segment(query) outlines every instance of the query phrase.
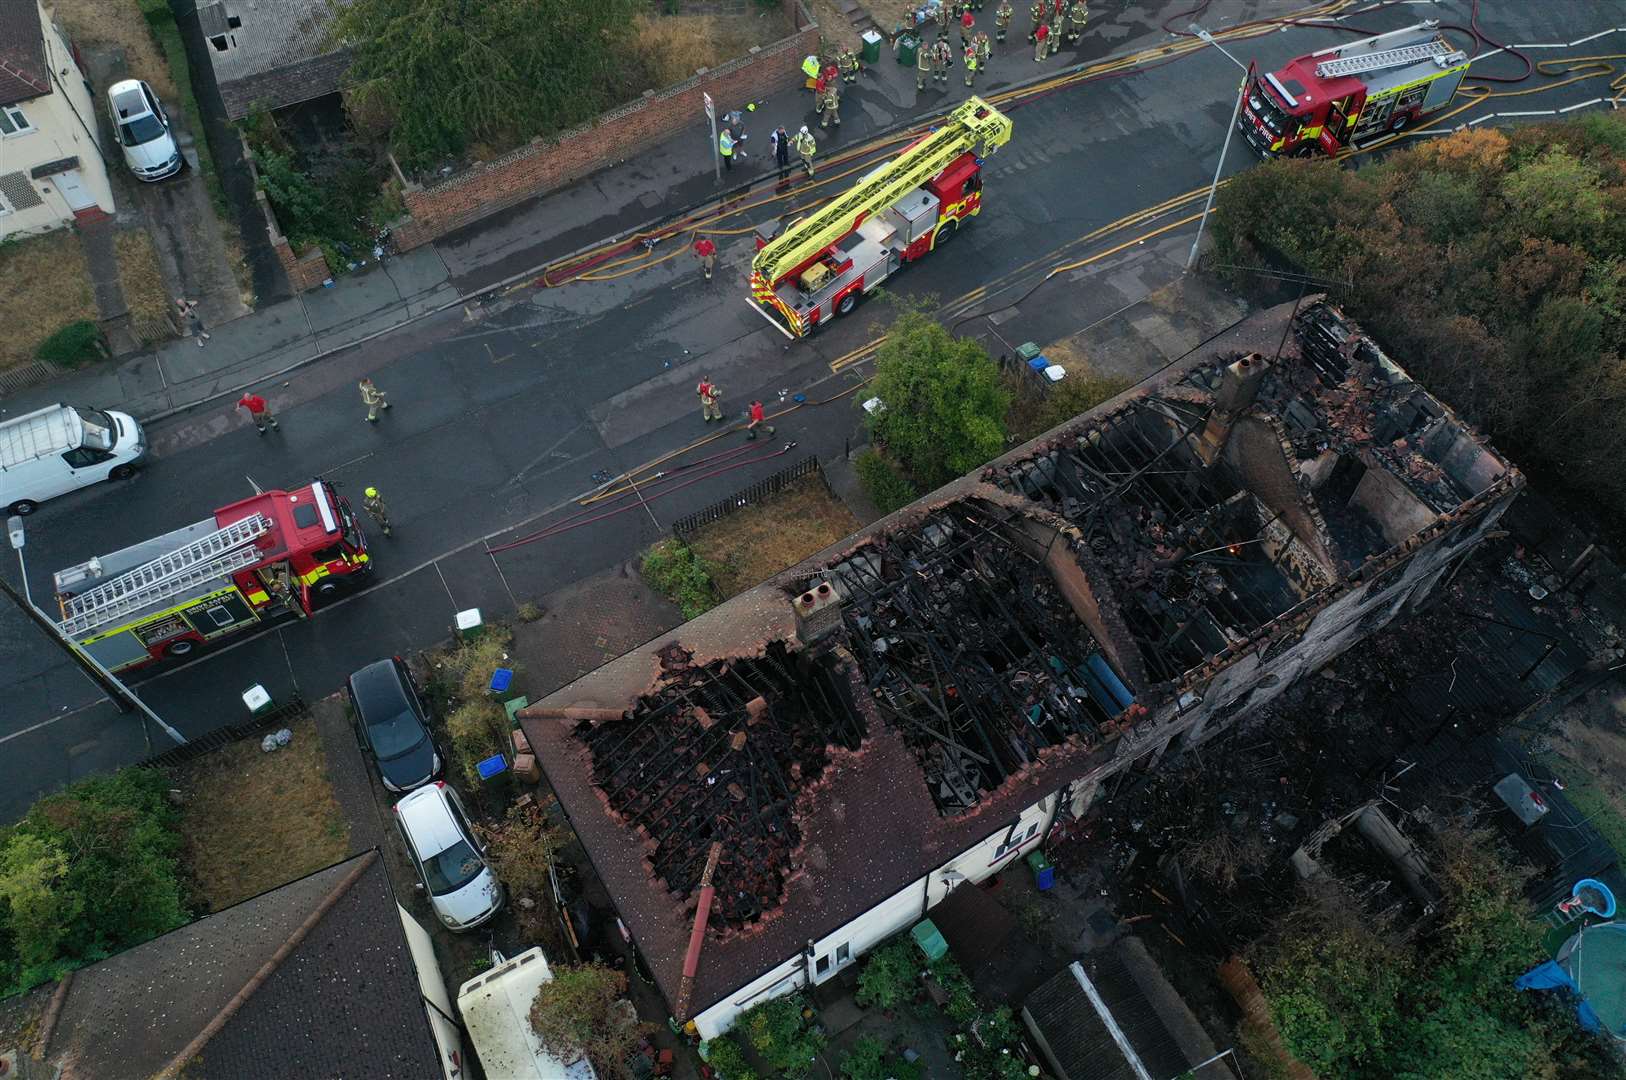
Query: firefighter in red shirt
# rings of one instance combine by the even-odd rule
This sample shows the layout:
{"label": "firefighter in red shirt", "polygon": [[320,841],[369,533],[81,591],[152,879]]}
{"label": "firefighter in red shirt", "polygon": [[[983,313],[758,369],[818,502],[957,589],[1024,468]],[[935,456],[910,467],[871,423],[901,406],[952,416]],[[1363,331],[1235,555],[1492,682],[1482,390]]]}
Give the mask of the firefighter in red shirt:
{"label": "firefighter in red shirt", "polygon": [[759,427],[771,438],[774,434],[774,427],[766,423],[765,413],[763,404],[758,400],[753,400],[749,407],[749,421],[746,437],[752,440],[757,439],[757,431]]}
{"label": "firefighter in red shirt", "polygon": [[701,264],[706,280],[711,281],[716,260],[716,247],[714,243],[708,236],[700,235],[693,244],[693,252]]}
{"label": "firefighter in red shirt", "polygon": [[236,404],[236,407],[247,409],[259,434],[263,436],[268,428],[278,428],[278,423],[265,398],[247,390]]}

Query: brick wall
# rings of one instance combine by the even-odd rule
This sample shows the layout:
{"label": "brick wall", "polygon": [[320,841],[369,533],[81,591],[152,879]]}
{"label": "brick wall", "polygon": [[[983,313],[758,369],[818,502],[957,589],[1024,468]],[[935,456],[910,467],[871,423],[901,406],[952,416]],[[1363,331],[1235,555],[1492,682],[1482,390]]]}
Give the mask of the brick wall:
{"label": "brick wall", "polygon": [[551,191],[624,159],[633,148],[649,146],[704,119],[702,93],[709,92],[721,110],[802,84],[801,58],[818,51],[818,27],[797,0],[782,0],[789,20],[798,29],[787,37],[743,57],[625,105],[553,139],[536,141],[427,189],[408,184],[403,196],[409,217],[393,226],[392,237],[401,251],[413,248],[532,196]]}
{"label": "brick wall", "polygon": [[243,155],[255,186],[255,197],[264,218],[271,246],[294,292],[302,292],[318,286],[331,276],[331,270],[322,250],[314,246],[301,255],[294,252],[287,238],[281,233],[278,221],[264,193],[258,187],[258,174],[252,151],[239,135]]}

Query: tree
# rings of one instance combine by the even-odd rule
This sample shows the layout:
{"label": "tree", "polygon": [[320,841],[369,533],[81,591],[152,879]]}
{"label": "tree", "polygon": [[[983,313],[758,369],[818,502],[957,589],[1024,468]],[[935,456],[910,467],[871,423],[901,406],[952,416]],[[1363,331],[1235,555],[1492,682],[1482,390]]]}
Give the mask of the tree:
{"label": "tree", "polygon": [[586,1055],[601,1073],[617,1077],[628,1075],[626,1059],[636,1051],[645,1028],[622,997],[627,987],[626,975],[598,963],[554,967],[554,978],[539,989],[528,1016],[537,1037],[546,1045],[562,1051],[578,1051]]}
{"label": "tree", "polygon": [[861,1007],[878,1007],[882,1009],[891,1009],[912,999],[918,990],[921,965],[916,947],[908,937],[899,937],[870,953],[859,976],[855,1000]]}
{"label": "tree", "polygon": [[872,438],[897,460],[919,488],[927,491],[968,472],[1001,453],[1006,445],[1005,415],[1011,399],[985,349],[974,341],[957,339],[918,308],[907,308],[895,322],[878,351],[872,389],[885,408],[865,415]]}
{"label": "tree", "polygon": [[54,843],[28,833],[15,833],[0,849],[0,907],[15,943],[19,960],[26,967],[47,964],[57,958],[59,944],[70,922],[78,917],[83,907],[83,900],[64,886],[69,864],[67,857]]}
{"label": "tree", "polygon": [[416,169],[461,153],[472,144],[489,144],[503,151],[530,138],[567,129],[618,103],[630,89],[623,86],[624,62],[621,46],[632,18],[647,7],[643,0],[356,0],[337,9],[331,31],[333,40],[354,50],[344,89],[353,116],[386,129],[402,165]]}

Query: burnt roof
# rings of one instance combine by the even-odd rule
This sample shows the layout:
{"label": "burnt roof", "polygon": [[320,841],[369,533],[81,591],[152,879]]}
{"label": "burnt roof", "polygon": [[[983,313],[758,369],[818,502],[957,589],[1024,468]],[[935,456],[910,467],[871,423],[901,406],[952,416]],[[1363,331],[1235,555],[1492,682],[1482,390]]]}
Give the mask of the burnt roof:
{"label": "burnt roof", "polygon": [[1250,318],[1150,386],[1119,397],[577,681],[519,714],[540,764],[669,1002],[676,1002],[701,872],[713,842],[722,842],[718,894],[691,999],[693,1016],[1013,822],[1024,808],[1102,765],[1143,715],[1171,699],[1183,680],[1286,632],[1293,615],[1336,594],[1351,566],[1312,497],[1347,456],[1361,472],[1348,499],[1376,518],[1396,544],[1439,516],[1414,488],[1434,481],[1379,451],[1416,452],[1472,490],[1518,478],[1334,309],[1312,299],[1277,362],[1255,351],[1276,348],[1289,314],[1287,305]]}
{"label": "burnt roof", "polygon": [[35,0],[10,0],[0,6],[0,105],[22,102],[51,92],[50,71],[46,53],[44,21]]}
{"label": "burnt roof", "polygon": [[440,1074],[439,1053],[431,1034],[397,908],[382,861],[371,851],[209,916],[75,973],[48,1056],[72,1075],[92,1078],[156,1075],[193,1040],[321,904],[358,866],[362,871],[338,900],[187,1066],[186,1076],[250,1080],[294,1075],[409,1078]]}

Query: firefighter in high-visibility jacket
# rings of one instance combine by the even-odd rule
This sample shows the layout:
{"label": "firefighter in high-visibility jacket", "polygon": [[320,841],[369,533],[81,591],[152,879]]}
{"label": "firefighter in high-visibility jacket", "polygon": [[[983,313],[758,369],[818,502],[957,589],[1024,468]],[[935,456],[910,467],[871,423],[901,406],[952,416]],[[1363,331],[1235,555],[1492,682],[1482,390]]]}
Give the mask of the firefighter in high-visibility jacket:
{"label": "firefighter in high-visibility jacket", "polygon": [[1068,45],[1076,45],[1082,37],[1088,17],[1088,8],[1086,0],[1072,0],[1069,12],[1065,37]]}
{"label": "firefighter in high-visibility jacket", "polygon": [[979,66],[978,51],[976,43],[968,43],[964,48],[962,58],[965,69],[965,76],[964,80],[966,87],[974,86],[974,79]]}
{"label": "firefighter in high-visibility jacket", "polygon": [[933,50],[931,45],[923,39],[918,43],[916,57],[917,79],[917,91],[924,91],[928,76],[933,76]]}
{"label": "firefighter in high-visibility jacket", "polygon": [[1059,52],[1063,38],[1063,31],[1069,6],[1068,0],[1053,0],[1049,14],[1049,54],[1053,55]]}
{"label": "firefighter in high-visibility jacket", "polygon": [[995,12],[996,41],[1001,43],[1005,41],[1009,25],[1014,15],[1014,10],[1009,0],[1001,0]]}
{"label": "firefighter in high-visibility jacket", "polygon": [[946,36],[939,36],[933,47],[933,57],[934,79],[947,83],[949,69],[953,66],[953,55],[952,48]]}
{"label": "firefighter in high-visibility jacket", "polygon": [[830,79],[826,84],[819,100],[820,128],[826,128],[830,126],[832,120],[837,127],[842,122],[839,115],[840,97],[840,79]]}
{"label": "firefighter in high-visibility jacket", "polygon": [[1035,0],[1030,6],[1031,23],[1028,43],[1037,45],[1037,27],[1045,24],[1048,12],[1048,0]]}
{"label": "firefighter in high-visibility jacket", "polygon": [[792,145],[797,151],[800,157],[807,176],[811,179],[814,175],[813,159],[817,148],[816,140],[808,129],[806,125],[802,125],[793,140]]}

